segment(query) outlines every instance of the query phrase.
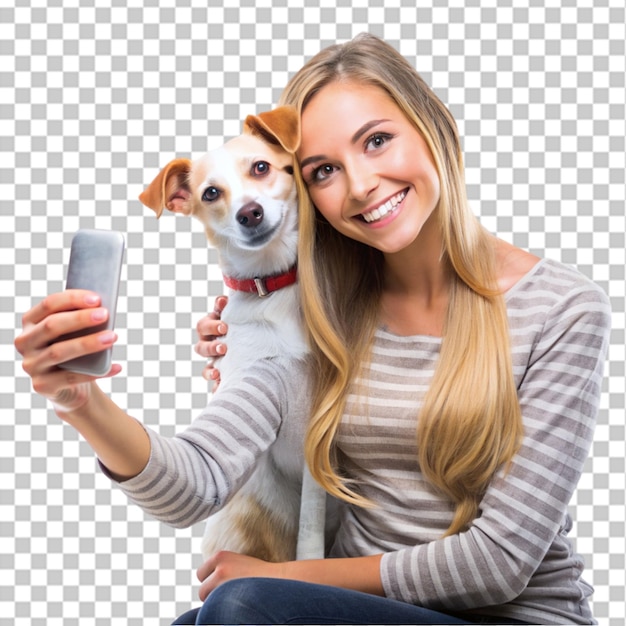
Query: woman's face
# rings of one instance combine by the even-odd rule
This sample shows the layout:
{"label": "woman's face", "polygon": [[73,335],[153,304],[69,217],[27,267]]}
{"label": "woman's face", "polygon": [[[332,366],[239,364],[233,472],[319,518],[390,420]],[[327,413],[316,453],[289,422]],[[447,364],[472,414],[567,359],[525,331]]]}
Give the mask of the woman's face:
{"label": "woman's face", "polygon": [[303,176],[314,204],[331,225],[343,234],[387,253],[402,251],[415,241],[437,205],[440,195],[440,183],[431,153],[422,136],[389,96],[378,87],[350,82],[333,82],[321,89],[308,103],[302,114],[302,139],[298,154]]}

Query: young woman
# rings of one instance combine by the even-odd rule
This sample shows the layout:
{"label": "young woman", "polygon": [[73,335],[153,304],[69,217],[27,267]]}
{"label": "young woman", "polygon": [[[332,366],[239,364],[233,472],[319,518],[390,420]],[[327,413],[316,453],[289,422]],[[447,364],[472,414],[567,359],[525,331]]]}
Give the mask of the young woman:
{"label": "young woman", "polygon": [[[304,448],[313,476],[343,502],[339,529],[328,559],[275,564],[227,552],[218,553],[199,568],[203,606],[176,623],[450,623],[504,623],[595,624],[587,602],[592,589],[580,578],[583,565],[566,536],[572,525],[566,509],[587,457],[598,407],[610,319],[606,294],[579,273],[554,261],[542,260],[493,237],[480,226],[467,205],[458,133],[449,112],[401,55],[379,39],[363,35],[346,44],[325,49],[304,66],[288,84],[281,102],[298,108],[302,124],[298,177],[301,205],[299,268],[305,317],[313,354],[311,413]],[[60,372],[55,364],[113,340],[102,336],[48,346],[51,338],[90,322],[97,303],[73,292],[51,296],[24,316],[25,331],[16,341],[36,390],[54,400],[59,415],[80,429],[123,490],[153,515],[180,526],[200,520],[241,479],[260,450],[278,433],[284,402],[302,403],[298,385],[307,372],[284,373],[277,364],[245,382],[245,394],[262,394],[255,419],[266,420],[268,436],[260,443],[242,438],[239,450],[227,445],[246,417],[234,402],[220,404],[217,419],[202,415],[186,432],[168,440],[138,425],[99,391],[95,383]],[[215,354],[219,314],[200,324],[209,341],[201,343],[200,352]]]}

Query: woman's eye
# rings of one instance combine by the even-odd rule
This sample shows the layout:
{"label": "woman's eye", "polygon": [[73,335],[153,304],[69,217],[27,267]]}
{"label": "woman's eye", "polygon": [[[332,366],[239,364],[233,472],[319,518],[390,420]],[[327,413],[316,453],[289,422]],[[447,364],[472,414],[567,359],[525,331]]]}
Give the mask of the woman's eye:
{"label": "woman's eye", "polygon": [[366,142],[366,148],[377,149],[381,147],[387,143],[393,136],[386,133],[376,133],[368,138]]}
{"label": "woman's eye", "polygon": [[265,161],[260,161],[253,163],[251,170],[251,174],[257,177],[264,176],[268,174],[270,170],[270,164]]}
{"label": "woman's eye", "polygon": [[335,170],[333,166],[329,164],[325,164],[314,169],[311,175],[311,182],[319,182],[323,181],[333,174]]}
{"label": "woman's eye", "polygon": [[202,200],[206,202],[214,202],[221,196],[221,192],[217,187],[211,186],[204,191],[202,196]]}

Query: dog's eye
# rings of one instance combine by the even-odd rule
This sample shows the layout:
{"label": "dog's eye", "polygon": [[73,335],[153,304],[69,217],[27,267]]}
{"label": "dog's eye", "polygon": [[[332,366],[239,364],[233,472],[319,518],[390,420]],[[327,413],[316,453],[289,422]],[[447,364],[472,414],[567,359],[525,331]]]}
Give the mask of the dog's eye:
{"label": "dog's eye", "polygon": [[252,164],[251,172],[252,176],[260,177],[264,176],[268,174],[270,170],[270,164],[265,161],[258,161]]}
{"label": "dog's eye", "polygon": [[202,196],[202,200],[206,202],[213,202],[217,200],[221,195],[221,191],[213,186],[209,186],[204,192]]}

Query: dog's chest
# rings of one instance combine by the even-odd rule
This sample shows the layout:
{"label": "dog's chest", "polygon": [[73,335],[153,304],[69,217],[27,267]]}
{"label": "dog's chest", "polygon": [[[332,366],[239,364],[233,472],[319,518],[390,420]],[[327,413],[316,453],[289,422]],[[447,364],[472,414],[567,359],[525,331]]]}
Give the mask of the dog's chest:
{"label": "dog's chest", "polygon": [[228,304],[223,313],[222,318],[229,327],[225,339],[227,354],[214,363],[219,370],[223,382],[228,382],[231,377],[237,379],[255,360],[280,357],[300,359],[308,352],[300,315],[298,292],[295,286],[291,286],[262,299],[254,295],[235,292],[230,295]]}

